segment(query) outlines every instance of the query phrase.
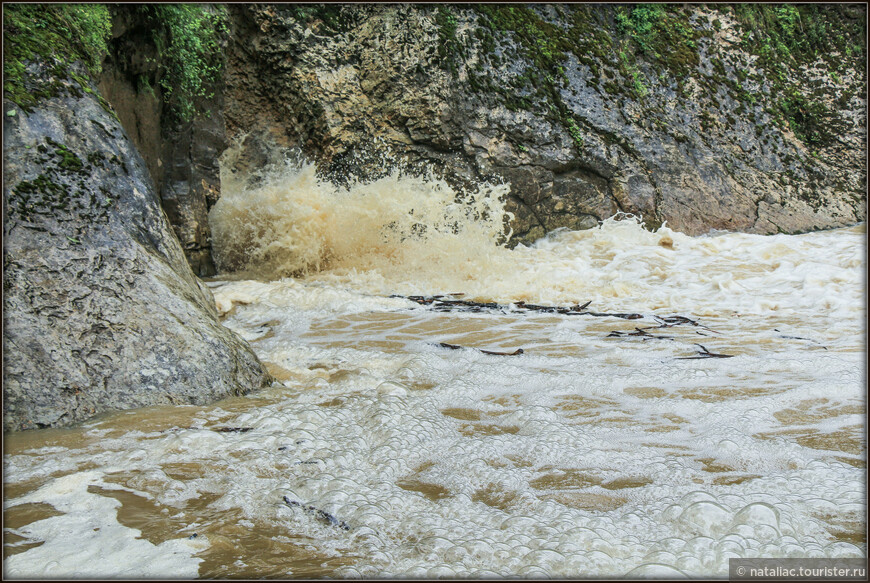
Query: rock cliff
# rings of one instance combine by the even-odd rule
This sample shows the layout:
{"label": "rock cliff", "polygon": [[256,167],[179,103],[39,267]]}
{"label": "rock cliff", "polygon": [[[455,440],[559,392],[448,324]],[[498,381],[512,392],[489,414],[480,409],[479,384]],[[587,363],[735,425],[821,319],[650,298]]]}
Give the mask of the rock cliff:
{"label": "rock cliff", "polygon": [[59,68],[53,60],[37,57],[24,64],[21,90],[34,94],[47,88],[36,101],[4,99],[4,344],[4,431],[67,425],[104,411],[159,404],[201,404],[261,387],[270,380],[248,344],[219,324],[213,298],[207,288],[194,276],[163,211],[145,164],[121,124],[78,61]]}
{"label": "rock cliff", "polygon": [[223,96],[220,79],[209,96],[193,96],[193,108],[201,114],[182,120],[167,102],[163,81],[166,76],[167,59],[158,46],[166,46],[170,41],[160,14],[134,7],[119,5],[112,9],[112,33],[98,86],[100,93],[113,107],[132,141],[145,160],[163,208],[182,246],[193,271],[198,276],[210,276],[216,273],[211,251],[211,234],[208,222],[208,211],[217,202],[220,192],[219,155],[226,147],[224,123],[221,113]]}
{"label": "rock cliff", "polygon": [[351,5],[343,6],[233,5],[224,114],[230,140],[246,135],[247,164],[256,164],[267,142],[303,149],[335,177],[377,175],[377,150],[388,150],[408,164],[436,168],[457,186],[475,180],[509,181],[516,240],[530,241],[558,227],[587,228],[618,211],[642,214],[650,227],[663,223],[692,235],[720,229],[765,233],[793,233],[852,224],[865,219],[866,157],[864,10],[861,6],[755,7],[684,5],[439,5]]}

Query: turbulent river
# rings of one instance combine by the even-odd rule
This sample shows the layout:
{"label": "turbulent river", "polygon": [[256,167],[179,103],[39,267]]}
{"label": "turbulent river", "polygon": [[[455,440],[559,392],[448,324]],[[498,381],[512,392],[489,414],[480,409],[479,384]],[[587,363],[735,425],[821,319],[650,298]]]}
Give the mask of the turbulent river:
{"label": "turbulent river", "polygon": [[[5,436],[5,569],[8,576],[353,577],[392,576],[726,576],[731,557],[866,557],[865,226],[793,236],[716,233],[692,238],[668,228],[648,232],[632,217],[611,218],[592,231],[558,231],[532,245],[509,249],[497,244],[505,223],[500,201],[507,187],[487,185],[461,202],[445,183],[396,175],[344,189],[319,181],[311,166],[299,165],[250,180],[224,176],[224,196],[211,214],[219,264],[230,274],[208,282],[224,323],[248,341],[276,379],[271,388],[204,407],[174,406],[107,414],[77,427]],[[476,311],[449,301],[497,303]],[[535,309],[533,305],[571,308],[562,313]],[[443,296],[429,304],[406,296]]]}

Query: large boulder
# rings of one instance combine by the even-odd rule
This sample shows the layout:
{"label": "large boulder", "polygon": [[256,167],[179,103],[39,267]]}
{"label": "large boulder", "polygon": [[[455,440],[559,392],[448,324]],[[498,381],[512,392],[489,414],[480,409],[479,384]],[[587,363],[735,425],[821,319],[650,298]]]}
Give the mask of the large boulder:
{"label": "large boulder", "polygon": [[[91,84],[62,78],[52,80],[54,96],[42,101],[28,113],[10,101],[4,101],[4,268],[4,431],[68,425],[104,411],[160,404],[203,404],[231,395],[239,395],[268,384],[270,377],[247,344],[219,323],[211,292],[195,277],[161,207],[146,166],[116,116]],[[37,63],[28,65],[33,78],[49,78],[58,71]]]}

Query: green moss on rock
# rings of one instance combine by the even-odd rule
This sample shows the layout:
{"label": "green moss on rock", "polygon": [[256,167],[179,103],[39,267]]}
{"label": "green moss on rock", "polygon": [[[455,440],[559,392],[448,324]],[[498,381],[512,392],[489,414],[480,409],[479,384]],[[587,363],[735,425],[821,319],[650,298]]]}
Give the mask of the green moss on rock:
{"label": "green moss on rock", "polygon": [[309,26],[316,26],[318,34],[322,35],[331,36],[347,31],[353,23],[352,12],[344,10],[342,4],[298,4],[291,7],[290,12],[293,17]]}
{"label": "green moss on rock", "polygon": [[123,163],[114,155],[109,159],[100,151],[92,152],[84,158],[71,150],[67,146],[46,136],[44,143],[37,144],[35,149],[39,156],[35,161],[40,164],[42,172],[33,179],[23,180],[11,188],[11,195],[8,200],[10,215],[20,220],[30,228],[45,230],[37,224],[37,216],[57,218],[65,212],[76,212],[86,216],[91,223],[104,222],[108,220],[107,210],[118,197],[101,187],[102,198],[98,200],[95,194],[86,182],[96,168],[104,168],[107,161],[119,166]]}
{"label": "green moss on rock", "polygon": [[[865,19],[848,17],[848,8],[843,6],[772,4],[740,4],[728,8],[743,29],[741,47],[757,56],[757,65],[765,71],[765,77],[771,85],[770,94],[777,97],[773,109],[766,110],[779,126],[788,126],[803,143],[811,148],[821,147],[833,141],[836,131],[831,126],[831,113],[822,96],[807,94],[806,88],[794,79],[794,71],[801,66],[822,61],[831,70],[846,66],[862,70],[866,65],[865,57],[866,31]],[[735,98],[753,105],[755,101],[753,96],[741,90]],[[718,9],[724,11],[726,7],[719,5]]]}
{"label": "green moss on rock", "polygon": [[[95,77],[100,73],[102,60],[107,53],[107,44],[111,30],[111,21],[107,7],[102,4],[5,4],[4,9],[4,96],[28,112],[41,100],[59,95],[71,87],[60,81],[69,77],[69,65],[76,61],[82,62],[91,76]],[[49,69],[37,77],[28,72],[28,64],[37,60],[50,64]],[[87,82],[82,79],[76,79],[83,88],[88,89]]]}
{"label": "green moss on rock", "polygon": [[631,39],[639,52],[645,56],[661,63],[676,75],[687,75],[699,65],[699,54],[696,42],[702,33],[691,25],[685,12],[677,7],[658,4],[639,4],[631,8],[623,7],[616,7],[615,18],[618,31]]}

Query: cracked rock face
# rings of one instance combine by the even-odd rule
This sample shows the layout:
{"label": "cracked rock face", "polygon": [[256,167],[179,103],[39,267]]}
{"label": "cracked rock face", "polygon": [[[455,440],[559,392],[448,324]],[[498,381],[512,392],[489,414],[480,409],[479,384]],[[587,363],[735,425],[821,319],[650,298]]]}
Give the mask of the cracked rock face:
{"label": "cracked rock face", "polygon": [[[557,228],[586,229],[619,211],[641,214],[651,228],[666,221],[670,227],[693,235],[719,229],[764,233],[792,233],[850,225],[865,219],[866,151],[864,70],[853,69],[832,78],[821,61],[790,68],[789,79],[829,108],[824,122],[835,138],[810,146],[770,115],[779,96],[750,52],[740,42],[744,32],[730,16],[698,6],[687,8],[687,22],[697,33],[698,64],[681,76],[640,55],[618,56],[625,46],[612,21],[612,7],[589,7],[587,28],[572,33],[589,51],[564,54],[562,79],[552,85],[558,97],[540,98],[534,86],[522,85],[536,67],[514,31],[494,29],[475,7],[450,5],[451,29],[439,22],[439,8],[416,5],[355,5],[345,7],[332,18],[303,17],[292,6],[231,6],[234,34],[229,46],[225,116],[229,138],[245,135],[253,153],[266,142],[297,148],[318,159],[326,170],[366,176],[383,170],[368,152],[381,146],[410,164],[433,167],[458,186],[477,180],[507,180],[512,186],[507,208],[514,213],[515,241],[531,241]],[[540,20],[568,31],[569,8],[552,5],[531,8]],[[553,114],[556,101],[564,108],[561,119]],[[445,57],[445,34],[453,36]]]}
{"label": "cracked rock face", "polygon": [[[141,12],[121,6],[115,10],[113,34],[99,84],[100,93],[110,102],[129,136],[146,163],[162,206],[195,274],[202,277],[215,275],[216,271],[212,257],[208,212],[220,196],[220,183],[218,157],[226,147],[223,119],[220,113],[222,93],[217,89],[213,96],[196,98],[196,106],[209,115],[198,115],[184,124],[175,120],[164,103],[164,90],[157,81],[162,57],[150,33],[148,22]],[[143,79],[152,81],[140,86]]]}
{"label": "cracked rock face", "polygon": [[105,110],[93,95],[74,91],[46,100],[29,115],[9,102],[4,103],[5,186],[3,191],[5,248],[4,263],[4,430],[12,430],[69,425],[104,411],[162,404],[203,404],[231,395],[242,394],[266,384],[269,378],[247,343],[219,324],[211,292],[194,276],[160,206],[143,161],[116,118]]}

